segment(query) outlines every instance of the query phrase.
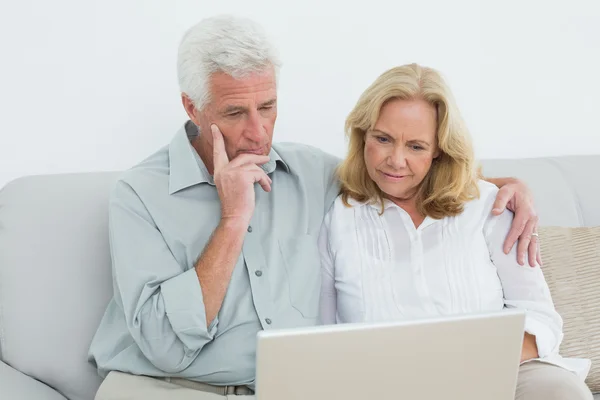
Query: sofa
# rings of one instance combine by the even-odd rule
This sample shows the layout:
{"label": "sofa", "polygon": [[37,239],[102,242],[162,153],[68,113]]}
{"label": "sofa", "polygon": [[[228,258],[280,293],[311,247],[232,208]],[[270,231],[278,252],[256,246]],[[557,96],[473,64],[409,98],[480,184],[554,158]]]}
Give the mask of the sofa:
{"label": "sofa", "polygon": [[[107,226],[107,199],[118,172],[103,172],[22,177],[9,183],[0,191],[0,398],[14,400],[92,400],[101,380],[93,366],[86,361],[89,344],[112,293],[111,273]],[[533,191],[541,226],[567,229],[600,226],[600,155],[511,160],[483,160],[485,176],[515,176],[525,181]],[[600,300],[595,307],[594,290],[588,288],[600,280],[600,264],[596,253],[600,251],[591,245],[590,250],[576,252],[577,256],[588,263],[585,276],[587,308],[571,304],[575,317],[565,319],[565,327],[578,326],[569,330],[570,343],[574,351],[600,353],[600,330],[597,336],[587,328],[595,327],[600,319]],[[559,249],[573,234],[562,232],[547,252],[556,251],[551,260],[567,257],[560,262],[564,273],[571,274],[568,282],[563,282],[554,275],[553,293],[572,293],[568,298],[580,295],[574,283],[579,279],[576,269],[568,267],[573,258]],[[592,368],[590,382],[598,382],[600,370]],[[571,292],[563,290],[563,285],[570,285]]]}

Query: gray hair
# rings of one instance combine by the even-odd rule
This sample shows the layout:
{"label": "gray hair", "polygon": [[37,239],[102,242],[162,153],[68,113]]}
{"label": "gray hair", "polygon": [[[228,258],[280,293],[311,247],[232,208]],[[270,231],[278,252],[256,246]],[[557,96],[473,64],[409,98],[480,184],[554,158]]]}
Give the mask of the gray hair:
{"label": "gray hair", "polygon": [[277,78],[280,67],[280,63],[276,49],[270,41],[260,25],[249,19],[230,16],[215,16],[203,20],[188,30],[183,37],[178,52],[178,78],[180,91],[188,96],[192,101],[197,109],[202,109],[210,100],[210,93],[209,82],[211,75],[217,72],[223,72],[237,79],[242,78],[252,73],[260,73],[272,67]]}

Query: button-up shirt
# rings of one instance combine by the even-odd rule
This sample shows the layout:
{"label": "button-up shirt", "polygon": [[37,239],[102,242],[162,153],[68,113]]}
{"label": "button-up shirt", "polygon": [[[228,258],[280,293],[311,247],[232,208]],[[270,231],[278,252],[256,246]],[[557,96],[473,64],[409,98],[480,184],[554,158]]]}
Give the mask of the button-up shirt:
{"label": "button-up shirt", "polygon": [[194,267],[220,220],[220,202],[212,177],[190,142],[200,133],[189,120],[167,146],[123,174],[114,187],[109,203],[109,225],[114,293],[90,347],[90,360],[96,364],[102,377],[112,370],[134,374],[154,376],[176,376],[218,385],[254,385],[255,371],[256,335],[260,330],[308,326],[318,324],[320,272],[317,238],[323,217],[338,193],[334,172],[339,160],[313,147],[297,144],[274,144],[270,154],[270,161],[262,167],[272,180],[272,190],[268,193],[255,183],[256,205],[219,314],[207,327],[202,291]]}

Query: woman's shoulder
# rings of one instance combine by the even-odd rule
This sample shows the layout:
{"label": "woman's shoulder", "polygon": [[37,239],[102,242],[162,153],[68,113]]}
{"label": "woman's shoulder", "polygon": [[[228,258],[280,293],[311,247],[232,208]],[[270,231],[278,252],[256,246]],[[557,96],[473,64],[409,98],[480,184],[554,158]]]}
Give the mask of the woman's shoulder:
{"label": "woman's shoulder", "polygon": [[480,193],[480,197],[481,199],[488,198],[491,196],[496,196],[499,190],[497,186],[487,181],[480,179],[477,182]]}
{"label": "woman's shoulder", "polygon": [[324,218],[324,225],[327,226],[330,231],[342,232],[352,228],[355,223],[355,213],[356,209],[366,206],[368,204],[361,202],[349,197],[345,203],[341,194],[335,200]]}
{"label": "woman's shoulder", "polygon": [[493,184],[484,180],[479,180],[477,183],[479,191],[479,196],[471,201],[465,204],[465,209],[463,214],[472,214],[474,213],[478,216],[486,215],[487,211],[491,211],[499,189]]}
{"label": "woman's shoulder", "polygon": [[359,201],[351,197],[348,197],[345,202],[341,193],[334,201],[329,211],[330,214],[335,215],[353,213],[356,208],[360,208],[368,205],[368,203]]}

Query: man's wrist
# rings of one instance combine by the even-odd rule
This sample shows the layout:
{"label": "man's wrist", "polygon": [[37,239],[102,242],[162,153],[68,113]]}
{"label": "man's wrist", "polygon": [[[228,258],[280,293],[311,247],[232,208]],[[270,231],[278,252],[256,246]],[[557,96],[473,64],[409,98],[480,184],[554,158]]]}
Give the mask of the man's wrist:
{"label": "man's wrist", "polygon": [[227,217],[229,218],[223,218],[220,220],[219,227],[225,230],[229,231],[233,233],[246,231],[248,227],[248,220],[241,218]]}

